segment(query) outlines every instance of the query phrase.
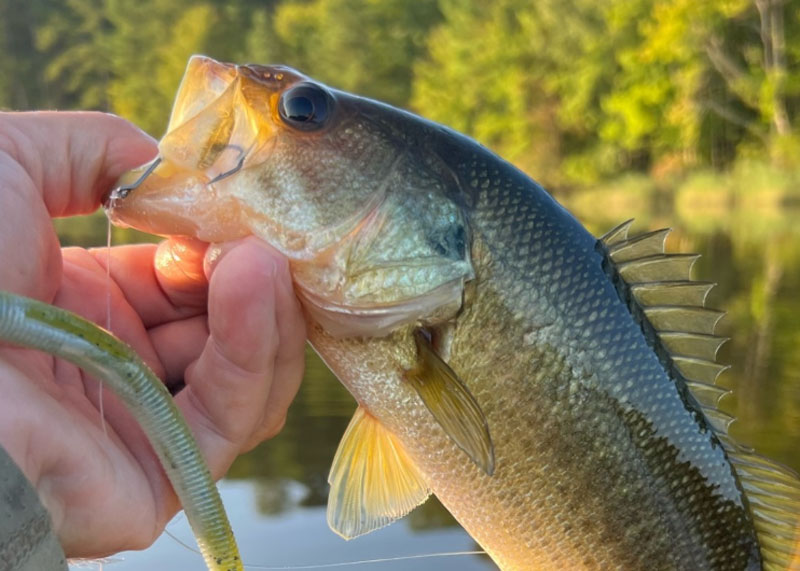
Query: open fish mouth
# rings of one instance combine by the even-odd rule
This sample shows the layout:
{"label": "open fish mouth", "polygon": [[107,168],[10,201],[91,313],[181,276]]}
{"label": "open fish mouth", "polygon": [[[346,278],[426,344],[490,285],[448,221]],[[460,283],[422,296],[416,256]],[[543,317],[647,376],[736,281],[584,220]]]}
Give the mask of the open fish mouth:
{"label": "open fish mouth", "polygon": [[244,232],[234,229],[240,226],[241,209],[234,196],[231,180],[235,174],[262,161],[264,153],[276,131],[271,119],[275,96],[268,95],[290,80],[288,72],[281,75],[283,82],[276,80],[276,73],[259,70],[257,66],[227,64],[202,56],[194,56],[190,60],[178,91],[166,132],[158,144],[158,158],[123,174],[103,201],[103,205],[112,223],[158,234],[190,235],[210,242],[240,237]]}
{"label": "open fish mouth", "polygon": [[[230,240],[250,234],[257,235],[290,257],[307,258],[319,249],[320,236],[338,238],[346,231],[340,221],[353,217],[335,210],[343,201],[333,200],[323,187],[328,183],[324,180],[305,181],[303,176],[285,172],[284,164],[295,160],[301,168],[311,163],[297,158],[294,146],[309,137],[309,128],[298,119],[308,104],[317,103],[315,120],[329,116],[321,112],[326,101],[333,109],[333,95],[301,74],[283,66],[240,65],[220,63],[204,56],[195,56],[190,60],[178,91],[166,133],[158,143],[158,158],[123,174],[102,203],[112,223],[160,235],[185,235],[211,242]],[[296,91],[295,107],[287,110],[282,105],[284,94]],[[308,195],[326,202],[326,208],[305,208]],[[310,135],[321,142],[326,131],[319,130]],[[369,200],[353,200],[346,204],[364,204]]]}

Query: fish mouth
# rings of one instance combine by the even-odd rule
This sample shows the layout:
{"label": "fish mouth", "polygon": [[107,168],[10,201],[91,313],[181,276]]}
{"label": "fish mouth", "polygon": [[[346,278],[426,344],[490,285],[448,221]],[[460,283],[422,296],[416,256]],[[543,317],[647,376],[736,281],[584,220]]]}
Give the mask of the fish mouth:
{"label": "fish mouth", "polygon": [[[144,181],[162,161],[161,157],[157,156],[150,162],[128,171],[124,173],[117,183],[102,200],[102,204],[105,210],[113,210],[117,202],[126,198],[131,191],[139,187]],[[136,179],[131,182],[127,182],[134,174],[138,174],[140,170],[142,171]]]}
{"label": "fish mouth", "polygon": [[194,56],[190,59],[176,96],[166,133],[158,143],[158,158],[123,174],[101,202],[112,224],[162,235],[188,235],[204,240],[232,239],[245,235],[241,225],[237,226],[239,210],[232,197],[233,175],[262,160],[265,148],[276,132],[273,116],[279,90],[302,76],[286,68],[222,63],[204,56]]}
{"label": "fish mouth", "polygon": [[150,162],[125,172],[119,179],[103,201],[103,206],[107,216],[113,224],[122,227],[130,227],[155,234],[197,236],[197,225],[193,223],[185,210],[188,204],[180,204],[188,199],[195,199],[183,193],[175,193],[176,189],[181,187],[190,190],[194,185],[185,180],[178,184],[166,173],[162,157],[158,156]]}

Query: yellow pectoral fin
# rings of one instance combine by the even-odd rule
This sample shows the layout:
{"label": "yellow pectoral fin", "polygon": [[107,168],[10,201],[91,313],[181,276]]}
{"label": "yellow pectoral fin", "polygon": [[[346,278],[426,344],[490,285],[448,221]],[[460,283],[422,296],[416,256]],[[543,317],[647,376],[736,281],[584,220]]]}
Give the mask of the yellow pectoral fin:
{"label": "yellow pectoral fin", "polygon": [[414,335],[418,352],[418,365],[406,373],[405,378],[419,394],[426,406],[451,439],[488,475],[492,475],[494,471],[494,450],[486,418],[475,399],[453,370],[444,362],[434,350],[428,337],[421,330],[417,330]]}
{"label": "yellow pectoral fin", "polygon": [[340,443],[332,465],[328,480],[331,486],[326,514],[330,528],[347,540],[380,528],[405,515],[428,498],[430,492],[419,470],[407,454],[396,436],[360,406],[356,411]]}

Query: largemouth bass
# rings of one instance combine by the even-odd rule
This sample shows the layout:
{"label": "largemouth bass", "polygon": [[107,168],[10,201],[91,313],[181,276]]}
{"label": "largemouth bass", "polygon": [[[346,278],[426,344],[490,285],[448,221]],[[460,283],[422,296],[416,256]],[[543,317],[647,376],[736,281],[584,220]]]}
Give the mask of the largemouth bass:
{"label": "largemouth bass", "polygon": [[532,179],[467,137],[390,106],[328,88],[287,67],[225,64],[197,56],[189,62],[157,161],[126,174],[106,205],[112,222],[163,235],[187,235],[211,242],[256,234],[289,257],[297,292],[307,314],[311,344],[360,403],[340,445],[330,473],[329,521],[333,529],[349,539],[401,518],[433,492],[502,569],[784,569],[800,565],[800,483],[795,473],[735,442],[726,432],[731,419],[716,408],[724,391],[713,383],[722,368],[714,359],[723,339],[713,334],[721,313],[704,307],[710,285],[689,279],[693,256],[664,254],[665,230],[629,237],[629,222],[596,239]]}

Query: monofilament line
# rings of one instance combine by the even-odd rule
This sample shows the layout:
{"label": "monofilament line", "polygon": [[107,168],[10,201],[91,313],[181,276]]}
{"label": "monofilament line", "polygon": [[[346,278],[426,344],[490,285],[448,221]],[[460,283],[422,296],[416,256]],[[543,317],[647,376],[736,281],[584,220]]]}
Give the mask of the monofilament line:
{"label": "monofilament line", "polygon": [[[300,565],[272,566],[251,564],[243,562],[245,569],[267,571],[286,571],[319,569],[342,568],[352,566],[358,566],[370,564],[377,564],[411,560],[477,555],[484,555],[487,553],[482,550],[472,550],[468,551],[460,551],[436,553],[420,554],[360,560],[322,564]],[[199,555],[199,551],[182,540],[165,528],[164,533],[174,540],[177,543],[188,550]]]}
{"label": "monofilament line", "polygon": [[[106,322],[105,327],[107,331],[111,332],[112,319],[111,314],[111,299],[112,295],[111,280],[111,256],[112,234],[112,227],[110,219],[107,218],[106,262]],[[102,428],[105,437],[108,438],[108,432],[104,414],[104,396],[103,392],[104,386],[103,382],[98,381],[98,392],[99,410]]]}

